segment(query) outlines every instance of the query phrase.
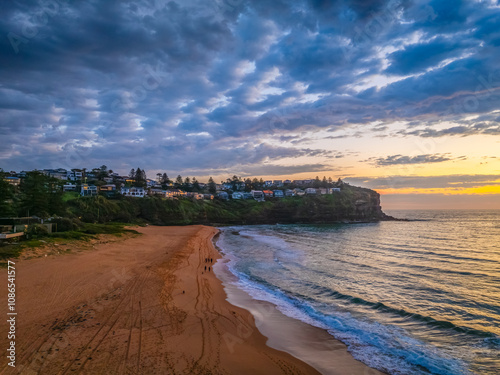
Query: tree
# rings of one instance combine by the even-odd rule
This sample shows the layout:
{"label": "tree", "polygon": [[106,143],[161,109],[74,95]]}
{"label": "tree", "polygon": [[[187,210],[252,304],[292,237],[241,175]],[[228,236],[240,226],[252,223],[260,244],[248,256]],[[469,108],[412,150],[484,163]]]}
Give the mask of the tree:
{"label": "tree", "polygon": [[165,189],[166,189],[169,183],[170,183],[170,179],[169,179],[167,174],[165,173],[163,173],[161,180],[162,188]]}
{"label": "tree", "polygon": [[210,194],[215,194],[217,189],[216,184],[213,179],[214,178],[210,177],[208,183],[208,189]]}
{"label": "tree", "polygon": [[8,183],[8,182],[4,180],[4,174],[2,170],[0,173],[0,217],[8,217],[14,215],[14,211],[12,199],[14,198],[13,186]]}
{"label": "tree", "polygon": [[33,171],[27,173],[21,184],[21,200],[20,205],[21,215],[34,215],[42,217],[47,217],[51,214],[61,214],[64,209],[64,205],[62,199],[62,192],[60,188],[58,180],[44,175],[44,174],[38,171]]}
{"label": "tree", "polygon": [[162,184],[167,184],[171,181],[170,180],[168,176],[167,173],[163,173],[162,178]]}
{"label": "tree", "polygon": [[250,178],[246,178],[244,182],[245,182],[245,190],[246,192],[250,192],[253,188],[252,180]]}
{"label": "tree", "polygon": [[99,169],[97,176],[98,180],[103,180],[104,178],[109,176],[108,172],[107,167],[106,165],[101,165],[101,167]]}
{"label": "tree", "polygon": [[135,177],[134,175],[135,181],[134,186],[139,187],[146,187],[147,185],[147,181],[146,174],[145,170],[141,170],[140,168],[137,168],[135,172]]}
{"label": "tree", "polygon": [[198,180],[197,181],[196,177],[193,177],[192,179],[193,191],[199,192],[201,190],[200,187]]}
{"label": "tree", "polygon": [[320,181],[319,176],[316,176],[316,177],[313,182],[313,187],[315,188],[319,188],[321,184],[321,179]]}
{"label": "tree", "polygon": [[325,188],[328,187],[328,182],[326,178],[326,176],[324,176],[322,181],[321,183],[321,187]]}
{"label": "tree", "polygon": [[160,185],[162,182],[162,173],[158,173],[156,174],[157,178],[156,180]]}
{"label": "tree", "polygon": [[132,168],[129,173],[129,177],[132,179],[134,179],[136,175],[135,169]]}
{"label": "tree", "polygon": [[186,191],[190,192],[191,190],[191,181],[189,177],[186,177],[183,183],[183,190]]}
{"label": "tree", "polygon": [[177,188],[177,189],[182,187],[183,181],[182,176],[180,175],[178,175],[174,184],[175,188]]}

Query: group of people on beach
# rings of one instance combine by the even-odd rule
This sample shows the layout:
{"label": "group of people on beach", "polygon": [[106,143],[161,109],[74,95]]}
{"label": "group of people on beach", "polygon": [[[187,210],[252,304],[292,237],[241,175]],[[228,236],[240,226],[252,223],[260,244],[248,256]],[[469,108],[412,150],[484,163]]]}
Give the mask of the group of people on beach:
{"label": "group of people on beach", "polygon": [[[213,262],[213,258],[205,258],[205,263],[209,263],[212,264]],[[208,266],[208,270],[210,273],[211,268],[212,267]],[[205,271],[207,271],[207,267],[205,264]]]}

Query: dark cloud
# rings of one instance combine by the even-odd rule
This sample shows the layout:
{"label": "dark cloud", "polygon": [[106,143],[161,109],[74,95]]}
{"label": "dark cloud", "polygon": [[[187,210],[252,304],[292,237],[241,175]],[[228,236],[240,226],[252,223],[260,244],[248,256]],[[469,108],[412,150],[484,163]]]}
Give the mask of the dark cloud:
{"label": "dark cloud", "polygon": [[390,65],[386,72],[391,74],[406,75],[423,71],[427,68],[433,67],[442,62],[443,60],[455,57],[464,51],[464,48],[457,48],[459,43],[442,38],[436,39],[429,42],[411,45],[402,50],[397,51],[389,55]]}
{"label": "dark cloud", "polygon": [[384,157],[376,158],[371,158],[365,161],[370,163],[375,164],[379,166],[402,165],[415,164],[419,164],[436,163],[453,160],[449,154],[427,154],[412,156],[406,156],[398,154],[399,155],[392,155]]}
{"label": "dark cloud", "polygon": [[[411,124],[397,136],[437,137],[447,135],[498,135],[498,124],[492,119],[479,119],[499,109],[500,75],[498,68],[500,33],[500,10],[483,3],[414,0],[340,1],[304,0],[299,1],[225,0],[204,2],[196,0],[176,1],[159,0],[70,2],[65,0],[8,2],[3,6],[0,24],[0,130],[1,137],[0,162],[7,169],[41,168],[58,165],[74,167],[84,163],[117,165],[126,170],[140,162],[153,168],[220,168],[264,162],[280,166],[280,159],[300,156],[331,157],[322,150],[309,150],[300,145],[308,140],[296,136],[304,129],[342,129],[350,124],[370,125],[365,132],[390,133],[384,124],[399,120]],[[273,148],[262,141],[270,136],[281,137],[286,144]],[[375,86],[369,84],[375,75],[395,79]],[[445,119],[453,120],[457,125],[444,130],[438,124]],[[363,131],[348,134],[332,134],[337,138],[359,136]],[[377,121],[383,124],[375,128],[371,125]]]}
{"label": "dark cloud", "polygon": [[406,135],[410,135],[423,137],[430,138],[428,137],[436,138],[434,137],[453,136],[467,136],[481,134],[496,135],[500,135],[500,125],[497,123],[492,123],[478,122],[472,125],[460,125],[438,130],[430,128],[421,129],[409,131],[400,131],[399,134]]}

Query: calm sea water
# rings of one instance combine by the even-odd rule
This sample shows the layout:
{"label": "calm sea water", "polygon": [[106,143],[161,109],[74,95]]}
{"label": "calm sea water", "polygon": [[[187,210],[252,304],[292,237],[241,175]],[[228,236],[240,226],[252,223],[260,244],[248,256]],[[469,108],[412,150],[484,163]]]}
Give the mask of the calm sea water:
{"label": "calm sea water", "polygon": [[500,374],[500,211],[449,211],[392,211],[388,214],[415,220],[408,222],[387,222],[351,225],[289,225],[224,227],[217,243],[229,260],[229,268],[239,279],[238,285],[256,298],[273,302],[285,314],[323,328],[348,345],[349,351],[357,358],[370,366],[392,374]]}

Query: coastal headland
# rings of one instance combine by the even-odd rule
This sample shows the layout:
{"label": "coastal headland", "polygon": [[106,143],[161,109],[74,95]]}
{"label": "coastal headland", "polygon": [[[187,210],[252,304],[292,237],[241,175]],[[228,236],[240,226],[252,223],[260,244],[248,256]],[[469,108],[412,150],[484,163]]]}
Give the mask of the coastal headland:
{"label": "coastal headland", "polygon": [[[170,227],[149,227],[137,228],[141,235],[110,243],[97,244],[94,249],[76,250],[70,254],[45,256],[16,262],[16,280],[17,322],[15,343],[16,349],[15,367],[9,366],[6,356],[0,357],[0,373],[7,374],[318,374],[317,370],[289,354],[266,345],[267,338],[260,333],[250,312],[230,304],[220,280],[214,275],[213,266],[220,255],[214,248],[211,241],[218,229],[202,226]],[[352,359],[353,367],[349,374],[373,374],[377,372]],[[8,350],[7,323],[0,326],[0,343]],[[1,294],[0,305],[7,306],[7,295]],[[7,280],[7,269],[1,269],[0,279]]]}

